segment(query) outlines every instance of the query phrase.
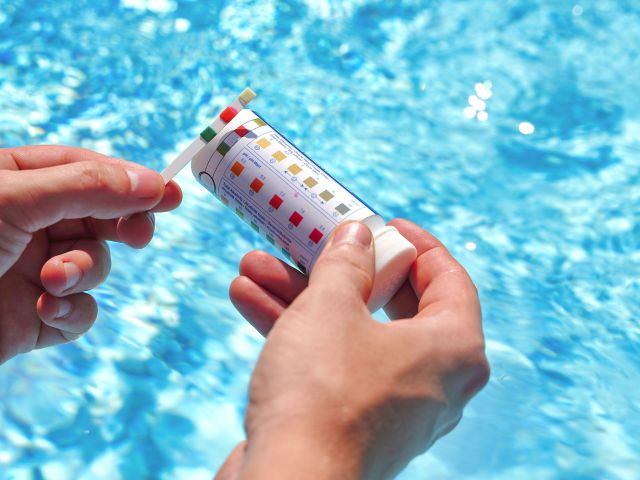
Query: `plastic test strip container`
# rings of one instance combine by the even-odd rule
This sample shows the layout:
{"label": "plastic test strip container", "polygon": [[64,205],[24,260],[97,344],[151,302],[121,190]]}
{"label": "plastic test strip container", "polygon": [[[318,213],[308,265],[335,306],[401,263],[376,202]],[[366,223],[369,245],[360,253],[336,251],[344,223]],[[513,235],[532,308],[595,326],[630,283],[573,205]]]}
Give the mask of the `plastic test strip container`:
{"label": "plastic test strip container", "polygon": [[192,171],[198,181],[275,246],[304,273],[310,272],[331,233],[339,223],[349,220],[363,221],[372,231],[375,243],[376,276],[368,304],[369,310],[374,311],[386,304],[406,279],[408,272],[416,257],[416,248],[393,227],[386,226],[380,216],[323,170],[252,110],[246,108],[225,117],[226,125],[211,138],[206,139],[208,143],[192,158]]}

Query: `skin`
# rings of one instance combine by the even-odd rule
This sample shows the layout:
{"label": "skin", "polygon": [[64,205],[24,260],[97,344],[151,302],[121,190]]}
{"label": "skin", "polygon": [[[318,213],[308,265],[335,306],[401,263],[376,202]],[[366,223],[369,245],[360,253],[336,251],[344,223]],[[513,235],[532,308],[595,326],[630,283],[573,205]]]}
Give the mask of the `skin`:
{"label": "skin", "polygon": [[466,271],[434,236],[408,221],[396,220],[390,223],[415,245],[419,253],[408,280],[385,309],[394,322],[383,324],[373,320],[365,305],[373,282],[374,256],[370,230],[358,223],[348,223],[338,228],[313,270],[309,281],[295,270],[266,253],[254,252],[245,257],[240,267],[240,275],[230,287],[231,299],[240,311],[267,339],[252,378],[245,422],[247,440],[236,447],[218,473],[216,480],[275,479],[391,479],[415,457],[456,426],[469,399],[485,385],[489,377],[477,291]]}
{"label": "skin", "polygon": [[[286,264],[262,252],[249,253],[240,265],[240,275],[230,286],[230,296],[237,309],[268,338],[253,375],[246,418],[247,440],[236,447],[217,475],[217,480],[390,478],[457,424],[467,401],[488,381],[489,369],[485,355],[479,303],[475,287],[464,269],[436,238],[409,221],[397,220],[390,223],[415,245],[419,255],[406,282],[385,309],[394,322],[382,325],[373,319],[365,306],[374,276],[374,247],[369,229],[355,221],[339,226],[308,279]],[[138,165],[80,149],[42,146],[0,150],[0,363],[20,353],[73,340],[88,330],[97,316],[96,302],[86,291],[98,286],[109,274],[110,260],[106,240],[119,241],[140,249],[150,241],[154,225],[152,213],[177,208],[182,194],[174,182],[165,187],[159,174]]]}
{"label": "skin", "polygon": [[0,364],[20,353],[77,339],[91,327],[97,316],[97,302],[86,292],[104,281],[110,270],[110,256],[106,240],[121,242],[141,249],[152,239],[154,227],[153,212],[171,211],[180,204],[182,193],[173,181],[166,186],[158,173],[136,164],[112,158],[86,150],[66,147],[35,146],[0,150]]}

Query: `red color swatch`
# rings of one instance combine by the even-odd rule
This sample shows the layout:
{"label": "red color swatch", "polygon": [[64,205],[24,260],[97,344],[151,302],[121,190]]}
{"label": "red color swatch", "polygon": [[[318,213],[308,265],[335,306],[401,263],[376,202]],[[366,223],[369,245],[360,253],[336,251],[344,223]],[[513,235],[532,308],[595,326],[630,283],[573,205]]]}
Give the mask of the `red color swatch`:
{"label": "red color swatch", "polygon": [[303,219],[303,216],[301,215],[296,211],[295,210],[291,216],[290,216],[289,220],[293,225],[297,227]]}
{"label": "red color swatch", "polygon": [[277,210],[282,204],[283,203],[283,199],[277,195],[274,195],[271,199],[269,203],[270,206]]}
{"label": "red color swatch", "polygon": [[236,134],[240,137],[244,137],[248,132],[249,134],[249,130],[242,126],[241,126],[234,130]]}
{"label": "red color swatch", "polygon": [[253,191],[257,193],[260,191],[264,184],[262,181],[257,178],[255,178],[250,185],[250,187]]}
{"label": "red color swatch", "polygon": [[316,244],[319,243],[323,236],[323,233],[317,229],[314,228],[312,232],[310,233],[309,237],[312,242]]}
{"label": "red color swatch", "polygon": [[230,106],[228,106],[225,110],[220,113],[220,119],[224,121],[226,123],[230,122],[236,115],[238,113],[236,109]]}

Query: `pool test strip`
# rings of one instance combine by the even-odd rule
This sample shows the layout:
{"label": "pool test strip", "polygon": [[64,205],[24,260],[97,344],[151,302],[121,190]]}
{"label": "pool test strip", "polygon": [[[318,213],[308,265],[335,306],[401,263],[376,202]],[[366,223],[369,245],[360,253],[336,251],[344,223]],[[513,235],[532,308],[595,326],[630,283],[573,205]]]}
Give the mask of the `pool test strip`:
{"label": "pool test strip", "polygon": [[241,109],[193,156],[192,171],[197,180],[275,247],[304,273],[310,272],[333,230],[342,222],[349,220],[364,221],[373,232],[376,251],[376,277],[368,305],[372,312],[388,302],[405,280],[408,272],[416,256],[416,248],[394,228],[386,226],[381,217],[361,200],[345,188],[251,109]]}
{"label": "pool test strip", "polygon": [[173,178],[223,129],[235,116],[239,112],[255,98],[256,94],[249,88],[245,88],[241,94],[228,106],[216,116],[214,120],[200,134],[180,155],[169,164],[161,174],[166,184]]}

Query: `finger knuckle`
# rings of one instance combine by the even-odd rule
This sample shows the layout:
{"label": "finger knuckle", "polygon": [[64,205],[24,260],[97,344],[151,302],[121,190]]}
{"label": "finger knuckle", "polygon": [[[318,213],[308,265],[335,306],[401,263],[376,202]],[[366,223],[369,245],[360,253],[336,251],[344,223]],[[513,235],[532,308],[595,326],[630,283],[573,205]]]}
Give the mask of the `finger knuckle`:
{"label": "finger knuckle", "polygon": [[464,366],[470,365],[472,366],[482,362],[485,358],[485,348],[483,339],[468,338],[467,340],[461,341],[456,352],[456,356],[459,363]]}
{"label": "finger knuckle", "polygon": [[468,342],[463,348],[458,351],[458,364],[467,379],[465,389],[468,394],[472,395],[483,388],[488,383],[490,376],[490,366],[485,351],[484,341],[480,340]]}
{"label": "finger knuckle", "polygon": [[121,187],[122,182],[115,181],[115,176],[113,170],[110,166],[105,165],[98,162],[81,162],[74,166],[76,170],[75,174],[79,185],[82,190],[90,190],[99,193],[105,193],[115,191],[118,193],[125,193],[126,188]]}

